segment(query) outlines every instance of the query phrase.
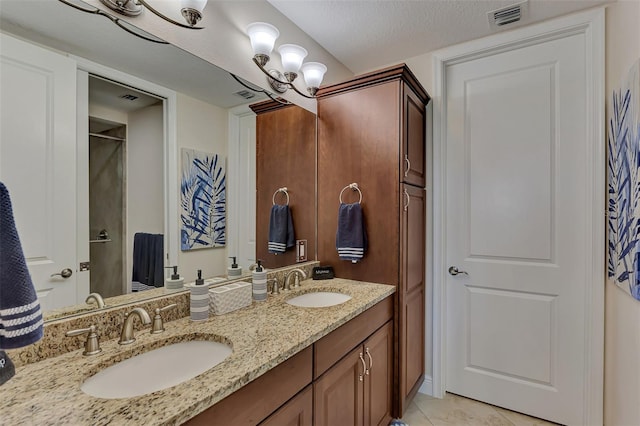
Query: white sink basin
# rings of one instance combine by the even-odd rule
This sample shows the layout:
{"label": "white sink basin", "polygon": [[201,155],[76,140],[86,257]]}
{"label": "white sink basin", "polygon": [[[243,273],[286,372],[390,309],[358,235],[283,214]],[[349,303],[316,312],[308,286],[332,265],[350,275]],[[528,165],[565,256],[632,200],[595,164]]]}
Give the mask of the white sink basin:
{"label": "white sink basin", "polygon": [[232,353],[232,348],[227,344],[211,341],[188,341],[173,344],[156,349],[133,357],[113,365],[88,378],[81,386],[82,391],[94,397],[110,399],[135,397],[171,387],[191,379],[220,363]]}
{"label": "white sink basin", "polygon": [[291,305],[299,307],[313,308],[334,306],[345,302],[351,299],[351,296],[335,292],[314,292],[310,293],[306,293],[288,300],[285,302]]}

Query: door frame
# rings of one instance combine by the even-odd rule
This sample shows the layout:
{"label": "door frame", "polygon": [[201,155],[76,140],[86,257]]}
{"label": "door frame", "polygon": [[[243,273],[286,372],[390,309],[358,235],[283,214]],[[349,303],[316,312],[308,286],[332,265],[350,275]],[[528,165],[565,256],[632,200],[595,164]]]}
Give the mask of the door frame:
{"label": "door frame", "polygon": [[585,368],[584,419],[586,424],[603,424],[604,328],[605,226],[605,142],[604,87],[605,69],[604,38],[605,10],[603,6],[578,13],[490,36],[433,52],[433,198],[433,328],[433,396],[442,398],[446,391],[446,285],[446,187],[446,131],[447,127],[446,82],[448,66],[577,34],[585,34],[587,93],[587,121],[590,125],[586,131],[590,157],[588,167],[590,179],[585,182],[589,200],[586,212],[588,227],[585,232],[588,236],[588,247],[592,268],[587,274],[584,321],[586,325],[584,348],[586,356]]}
{"label": "door frame", "polygon": [[[68,55],[77,62],[77,68],[79,77],[83,73],[93,74],[163,98],[163,122],[164,188],[165,211],[164,216],[164,246],[169,248],[165,251],[164,258],[165,265],[178,265],[179,236],[178,215],[179,200],[178,169],[177,116],[177,95],[175,91],[148,81],[75,55]],[[77,259],[89,259],[88,216],[88,185],[78,186],[77,209],[79,217],[87,216],[86,231],[78,230],[77,253]],[[84,152],[81,136],[85,138],[88,146],[88,126],[86,126],[87,134],[81,133],[85,131],[85,127],[78,127],[78,152]],[[88,118],[88,97],[78,98],[78,112],[86,112]],[[84,273],[82,287],[78,286],[79,289],[89,289],[89,275]],[[87,165],[82,165],[78,155],[78,167],[88,170]],[[131,284],[127,278],[128,291]],[[84,224],[78,223],[80,227]]]}

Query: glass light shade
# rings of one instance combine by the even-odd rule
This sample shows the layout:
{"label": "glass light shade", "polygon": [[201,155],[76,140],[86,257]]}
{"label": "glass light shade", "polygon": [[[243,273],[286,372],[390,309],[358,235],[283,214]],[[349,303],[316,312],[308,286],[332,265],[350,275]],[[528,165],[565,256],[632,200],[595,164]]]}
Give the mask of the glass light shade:
{"label": "glass light shade", "polygon": [[304,76],[305,82],[308,87],[318,88],[323,80],[323,77],[327,70],[327,68],[324,64],[316,62],[308,62],[302,65],[301,70]]}
{"label": "glass light shade", "polygon": [[208,0],[180,0],[181,9],[194,9],[200,12],[204,11],[203,10],[206,6]]}
{"label": "glass light shade", "polygon": [[277,28],[271,24],[260,22],[256,22],[249,25],[246,31],[250,38],[253,51],[255,55],[261,54],[269,56],[274,48],[275,41],[279,36],[279,32]]}
{"label": "glass light shade", "polygon": [[298,73],[304,59],[307,55],[307,50],[297,45],[291,44],[284,44],[279,47],[278,51],[280,54],[283,67],[285,73]]}

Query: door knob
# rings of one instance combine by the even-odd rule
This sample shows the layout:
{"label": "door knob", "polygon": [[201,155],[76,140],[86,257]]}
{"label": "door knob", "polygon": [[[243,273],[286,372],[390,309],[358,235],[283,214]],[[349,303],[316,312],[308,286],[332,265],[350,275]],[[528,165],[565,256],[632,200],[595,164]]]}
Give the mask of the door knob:
{"label": "door knob", "polygon": [[55,273],[50,275],[50,277],[59,276],[60,276],[65,279],[66,279],[72,276],[73,272],[70,268],[65,268],[59,273]]}
{"label": "door knob", "polygon": [[465,271],[460,270],[455,266],[450,266],[448,269],[449,274],[453,276],[460,275],[458,274],[470,275]]}

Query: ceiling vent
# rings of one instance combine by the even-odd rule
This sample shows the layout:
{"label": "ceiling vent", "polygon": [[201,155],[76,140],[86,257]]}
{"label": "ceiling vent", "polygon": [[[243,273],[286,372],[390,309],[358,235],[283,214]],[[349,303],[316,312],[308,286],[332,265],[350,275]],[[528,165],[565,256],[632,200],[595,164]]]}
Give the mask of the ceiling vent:
{"label": "ceiling vent", "polygon": [[131,101],[138,99],[138,96],[137,96],[130,94],[125,94],[121,96],[120,97],[120,98]]}
{"label": "ceiling vent", "polygon": [[255,97],[255,93],[252,92],[247,90],[243,90],[239,91],[233,94],[248,100]]}
{"label": "ceiling vent", "polygon": [[492,29],[498,29],[507,25],[522,21],[527,17],[528,11],[528,1],[526,0],[525,1],[505,7],[491,11],[487,13],[489,24]]}

